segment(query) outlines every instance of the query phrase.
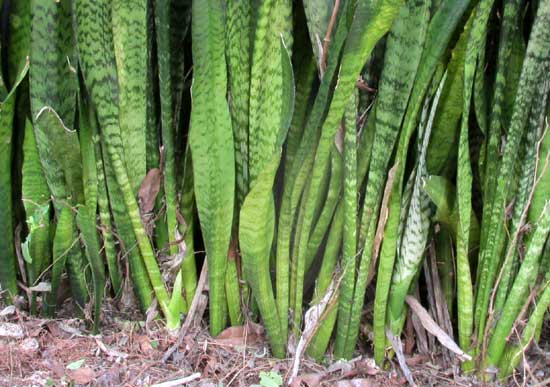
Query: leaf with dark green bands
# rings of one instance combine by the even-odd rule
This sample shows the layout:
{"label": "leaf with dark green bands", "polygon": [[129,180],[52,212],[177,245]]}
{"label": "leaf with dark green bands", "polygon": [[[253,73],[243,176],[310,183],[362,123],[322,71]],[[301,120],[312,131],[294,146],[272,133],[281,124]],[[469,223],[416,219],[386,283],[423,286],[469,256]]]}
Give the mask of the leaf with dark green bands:
{"label": "leaf with dark green bands", "polygon": [[147,41],[148,28],[147,23],[147,1],[139,0],[114,0],[112,4],[112,32],[117,68],[120,130],[122,135],[126,165],[133,192],[136,194],[146,173],[147,82],[147,62],[148,58]]}
{"label": "leaf with dark green bands", "polygon": [[100,247],[96,227],[96,213],[95,208],[96,204],[94,203],[93,207],[83,206],[79,207],[76,219],[80,231],[86,257],[91,268],[93,282],[94,300],[94,320],[93,329],[94,333],[98,332],[100,320],[101,305],[103,298],[105,283],[105,275],[102,258],[100,254]]}
{"label": "leaf with dark green bands", "polygon": [[34,137],[34,133],[32,125],[27,119],[25,129],[25,135],[23,146],[22,185],[22,199],[27,219],[33,217],[39,222],[33,230],[29,229],[30,235],[26,238],[30,239],[30,249],[32,260],[32,277],[29,269],[29,280],[31,284],[35,281],[38,275],[50,264],[51,258],[50,231],[50,213],[49,209],[50,203],[50,194],[41,165]]}
{"label": "leaf with dark green bands", "polygon": [[226,99],[227,78],[224,51],[223,8],[218,0],[208,0],[207,4],[193,0],[192,22],[193,56],[195,70],[192,89],[192,98],[193,102],[191,116],[190,142],[193,160],[193,176],[196,200],[207,256],[210,285],[210,332],[216,336],[226,325],[225,279],[226,263],[233,217],[235,178],[233,136],[229,109]]}

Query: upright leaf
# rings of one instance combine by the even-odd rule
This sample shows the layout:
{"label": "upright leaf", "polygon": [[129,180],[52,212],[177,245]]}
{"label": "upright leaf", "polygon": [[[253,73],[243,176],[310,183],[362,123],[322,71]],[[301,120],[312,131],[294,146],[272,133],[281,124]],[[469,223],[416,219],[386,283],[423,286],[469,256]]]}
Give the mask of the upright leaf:
{"label": "upright leaf", "polygon": [[190,141],[193,163],[195,195],[207,256],[210,290],[210,332],[215,336],[226,326],[225,275],[233,215],[235,180],[233,136],[229,108],[226,100],[227,80],[224,50],[224,37],[223,8],[221,2],[217,0],[200,1],[194,0],[192,8],[192,29],[194,72],[192,91],[192,106],[190,136]]}

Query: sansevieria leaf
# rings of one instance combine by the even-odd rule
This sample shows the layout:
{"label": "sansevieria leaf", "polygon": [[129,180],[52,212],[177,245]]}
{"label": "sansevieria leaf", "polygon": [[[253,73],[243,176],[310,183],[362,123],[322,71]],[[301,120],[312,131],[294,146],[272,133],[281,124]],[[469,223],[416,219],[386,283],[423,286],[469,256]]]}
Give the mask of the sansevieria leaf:
{"label": "sansevieria leaf", "polygon": [[179,316],[171,313],[169,306],[169,296],[162,278],[151,243],[142,223],[139,210],[126,169],[119,123],[117,94],[118,86],[116,79],[115,56],[110,31],[108,1],[97,1],[92,3],[81,0],[76,0],[75,7],[79,56],[85,80],[88,86],[91,98],[97,110],[98,120],[107,155],[122,196],[123,201],[150,281],[161,309],[167,320],[168,327],[173,329],[179,325]]}
{"label": "sansevieria leaf", "polygon": [[22,170],[22,199],[27,218],[27,224],[29,228],[29,234],[26,241],[29,243],[29,250],[32,261],[27,266],[29,283],[33,285],[37,278],[47,267],[50,263],[51,259],[50,226],[50,194],[41,165],[35,140],[33,128],[31,122],[27,119],[25,129],[25,136],[23,146],[23,150],[24,156]]}
{"label": "sansevieria leaf", "polygon": [[269,267],[275,229],[275,205],[273,195],[273,184],[281,156],[281,149],[289,127],[294,108],[295,91],[290,58],[282,37],[279,44],[279,55],[282,68],[282,89],[283,103],[280,110],[274,118],[278,118],[279,125],[273,128],[278,130],[271,148],[272,157],[257,177],[251,183],[251,188],[249,193],[246,197],[240,212],[239,223],[239,238],[245,274],[264,320],[274,355],[278,357],[284,357],[286,350],[286,326],[282,326],[286,320],[281,316],[275,301]]}
{"label": "sansevieria leaf", "polygon": [[228,251],[233,217],[235,178],[233,136],[230,113],[226,98],[227,80],[224,41],[223,7],[219,0],[198,1],[194,0],[192,8],[192,36],[193,44],[194,76],[192,88],[192,106],[190,136],[190,141],[194,171],[193,176],[196,201],[206,249],[210,287],[210,332],[216,336],[226,326],[225,276]]}

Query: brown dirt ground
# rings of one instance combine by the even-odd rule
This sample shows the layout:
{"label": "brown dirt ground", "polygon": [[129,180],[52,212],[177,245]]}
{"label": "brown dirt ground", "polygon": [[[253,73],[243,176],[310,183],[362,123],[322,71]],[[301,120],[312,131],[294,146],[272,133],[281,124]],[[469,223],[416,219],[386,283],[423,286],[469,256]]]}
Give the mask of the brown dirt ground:
{"label": "brown dirt ground", "polygon": [[[259,383],[261,372],[273,371],[287,380],[292,364],[292,359],[280,360],[269,357],[266,341],[261,329],[254,325],[253,330],[232,329],[217,338],[210,337],[205,326],[190,329],[179,348],[167,362],[163,363],[162,358],[178,337],[167,332],[160,322],[145,323],[134,316],[124,316],[108,310],[104,315],[101,335],[92,336],[84,319],[45,319],[33,317],[16,310],[0,318],[0,326],[9,326],[15,329],[14,337],[0,336],[0,386],[73,386],[77,385],[100,386],[150,386],[200,373],[200,377],[186,384],[174,384],[192,386],[248,386]],[[396,362],[390,362],[387,371],[376,368],[368,356],[362,355],[349,362],[332,363],[330,358],[322,366],[307,359],[301,360],[298,378],[292,386],[327,386],[350,387],[398,386],[407,384]],[[406,358],[417,386],[482,386],[475,379],[459,376],[457,364],[446,365],[441,355],[427,356],[413,353]],[[547,354],[539,348],[526,365],[508,384],[521,386],[550,385],[550,361]]]}

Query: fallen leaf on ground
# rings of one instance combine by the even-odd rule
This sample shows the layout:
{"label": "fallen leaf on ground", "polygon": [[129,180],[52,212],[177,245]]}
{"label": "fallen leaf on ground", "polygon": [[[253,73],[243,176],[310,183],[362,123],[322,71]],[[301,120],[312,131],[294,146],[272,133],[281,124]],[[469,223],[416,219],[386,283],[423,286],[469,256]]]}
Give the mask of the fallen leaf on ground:
{"label": "fallen leaf on ground", "polygon": [[64,323],[59,323],[58,326],[61,330],[72,335],[83,337],[84,335],[83,333],[80,329],[76,328]]}
{"label": "fallen leaf on ground", "polygon": [[292,384],[291,382],[290,387],[315,387],[320,386],[321,381],[324,376],[323,374],[305,374],[303,375],[299,375],[293,379]]}
{"label": "fallen leaf on ground", "polygon": [[53,337],[59,337],[68,336],[68,334],[67,334],[59,328],[58,323],[55,321],[51,321],[47,323],[46,324],[47,329]]}
{"label": "fallen leaf on ground", "polygon": [[34,338],[28,338],[24,340],[23,340],[20,345],[20,349],[28,354],[34,353],[38,351],[39,349],[39,345],[38,341]]}
{"label": "fallen leaf on ground", "polygon": [[114,386],[118,386],[123,385],[124,371],[125,371],[123,367],[119,368],[114,368],[108,369],[95,379],[96,384],[101,387]]}
{"label": "fallen leaf on ground", "polygon": [[4,317],[9,316],[13,314],[15,314],[16,308],[14,305],[9,305],[0,311],[0,317]]}
{"label": "fallen leaf on ground", "polygon": [[25,333],[26,331],[26,336],[35,338],[37,337],[44,332],[44,328],[45,322],[43,325],[40,321],[36,321],[31,323],[27,322],[26,321],[23,325]]}
{"label": "fallen leaf on ground", "polygon": [[19,339],[24,337],[24,333],[23,330],[20,325],[13,323],[0,323],[0,337],[5,337]]}
{"label": "fallen leaf on ground", "polygon": [[69,370],[75,370],[80,369],[85,362],[85,359],[81,359],[76,361],[75,361],[68,364],[66,367]]}
{"label": "fallen leaf on ground", "polygon": [[114,358],[120,358],[124,359],[128,357],[128,354],[124,353],[112,348],[107,347],[103,342],[103,341],[96,337],[95,341],[99,349],[107,355]]}
{"label": "fallen leaf on ground", "polygon": [[366,375],[373,376],[378,374],[380,370],[373,359],[371,358],[365,358],[358,361],[355,366],[358,370],[361,375]]}
{"label": "fallen leaf on ground", "polygon": [[215,339],[216,343],[234,346],[251,345],[262,343],[264,340],[263,335],[264,331],[263,326],[250,322],[245,325],[241,326],[230,327],[221,332]]}
{"label": "fallen leaf on ground", "polygon": [[355,367],[355,363],[356,363],[361,360],[361,356],[348,361],[340,360],[339,360],[329,365],[328,370],[328,371],[332,373],[335,372],[339,372],[344,373],[349,372]]}
{"label": "fallen leaf on ground", "polygon": [[87,384],[91,382],[96,376],[95,372],[90,368],[88,367],[84,367],[74,370],[69,370],[67,373],[69,378],[77,384]]}
{"label": "fallen leaf on ground", "polygon": [[148,356],[154,352],[154,349],[148,337],[141,335],[139,335],[136,339],[136,340],[139,345],[140,350],[143,354]]}
{"label": "fallen leaf on ground", "polygon": [[421,354],[417,354],[406,358],[406,363],[410,366],[415,366],[424,363],[428,362],[430,360],[429,356]]}
{"label": "fallen leaf on ground", "polygon": [[375,384],[371,381],[368,379],[362,378],[360,379],[347,380],[339,381],[336,383],[336,387],[373,387]]}

